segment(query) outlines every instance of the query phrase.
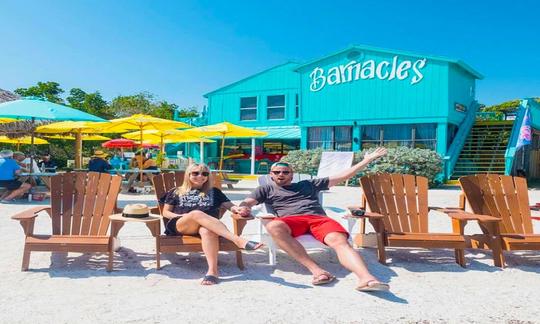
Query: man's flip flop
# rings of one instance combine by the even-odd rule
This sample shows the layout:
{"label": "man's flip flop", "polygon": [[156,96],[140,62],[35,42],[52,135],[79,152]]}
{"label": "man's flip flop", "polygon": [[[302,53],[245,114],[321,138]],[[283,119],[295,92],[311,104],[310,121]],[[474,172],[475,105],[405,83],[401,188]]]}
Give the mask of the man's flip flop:
{"label": "man's flip flop", "polygon": [[356,287],[356,290],[363,292],[384,291],[389,291],[390,287],[388,284],[379,282],[380,281],[374,280],[369,280],[365,285]]}
{"label": "man's flip flop", "polygon": [[244,247],[243,249],[246,250],[256,250],[263,246],[263,244],[258,242],[252,241],[248,241]]}
{"label": "man's flip flop", "polygon": [[337,278],[329,273],[322,273],[313,277],[312,284],[315,285],[322,285],[327,284],[335,280]]}
{"label": "man's flip flop", "polygon": [[[213,285],[218,284],[219,280],[219,278],[215,276],[211,275],[205,275],[202,280],[201,285]],[[202,284],[205,282],[209,282],[211,284]]]}

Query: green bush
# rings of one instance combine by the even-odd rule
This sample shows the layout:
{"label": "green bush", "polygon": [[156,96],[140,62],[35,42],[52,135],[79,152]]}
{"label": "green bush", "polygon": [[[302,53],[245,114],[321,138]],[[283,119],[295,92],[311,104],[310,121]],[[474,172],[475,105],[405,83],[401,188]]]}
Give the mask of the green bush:
{"label": "green bush", "polygon": [[[428,178],[431,186],[436,185],[436,175],[442,171],[442,159],[434,150],[403,147],[388,148],[388,154],[384,157],[371,163],[367,168],[360,172],[348,182],[351,184],[358,184],[358,178],[366,174],[385,173],[393,173],[419,175]],[[316,175],[323,150],[321,149],[315,149],[313,150],[303,150],[291,151],[284,157],[280,160],[291,164],[296,173]],[[365,150],[356,152],[354,156],[354,163],[360,162],[363,158],[366,152],[374,151],[372,149]]]}

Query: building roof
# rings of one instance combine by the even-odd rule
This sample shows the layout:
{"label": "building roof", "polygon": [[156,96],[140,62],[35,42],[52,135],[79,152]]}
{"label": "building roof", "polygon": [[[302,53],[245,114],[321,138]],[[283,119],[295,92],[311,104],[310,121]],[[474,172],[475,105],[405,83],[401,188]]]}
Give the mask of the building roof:
{"label": "building roof", "polygon": [[384,53],[391,54],[396,54],[408,56],[420,57],[438,61],[442,61],[458,65],[461,68],[473,76],[478,79],[483,79],[484,76],[461,60],[444,57],[440,56],[428,55],[420,54],[406,51],[381,48],[365,45],[351,45],[351,46],[320,58],[315,59],[306,63],[300,65],[296,67],[296,71],[302,70],[311,66],[323,60],[348,52],[352,50],[363,51],[368,51]]}
{"label": "building roof", "polygon": [[262,74],[266,73],[270,71],[284,66],[290,64],[294,65],[298,65],[299,63],[297,62],[290,61],[286,62],[262,71],[240,80],[227,85],[207,93],[203,95],[206,99],[208,96],[220,91],[224,90],[235,85],[256,77]]}
{"label": "building roof", "polygon": [[0,103],[16,100],[20,98],[17,94],[1,89],[0,90]]}
{"label": "building roof", "polygon": [[300,126],[269,126],[267,127],[250,127],[257,130],[263,131],[268,133],[268,135],[258,138],[265,139],[300,139],[301,135]]}

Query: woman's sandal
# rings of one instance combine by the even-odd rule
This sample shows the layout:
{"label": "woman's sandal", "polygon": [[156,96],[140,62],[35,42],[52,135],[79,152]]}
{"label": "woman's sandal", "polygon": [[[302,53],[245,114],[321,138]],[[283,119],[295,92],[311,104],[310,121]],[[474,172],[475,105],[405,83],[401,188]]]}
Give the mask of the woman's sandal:
{"label": "woman's sandal", "polygon": [[244,247],[243,249],[246,250],[256,250],[262,247],[265,244],[258,242],[252,241],[248,241]]}
{"label": "woman's sandal", "polygon": [[319,274],[318,275],[313,277],[312,284],[315,285],[322,285],[327,284],[335,280],[337,278],[331,274],[327,272],[324,272]]}
{"label": "woman's sandal", "polygon": [[[215,276],[211,275],[205,275],[203,278],[202,282],[201,280],[201,285],[205,285],[209,286],[211,285],[215,285],[219,283],[219,278]],[[203,282],[207,282],[211,284],[206,284]]]}
{"label": "woman's sandal", "polygon": [[[356,287],[356,290],[363,292],[384,291],[389,291],[390,287],[388,284],[380,282],[376,280],[369,280],[362,286],[360,286]],[[374,284],[369,284],[372,283]]]}

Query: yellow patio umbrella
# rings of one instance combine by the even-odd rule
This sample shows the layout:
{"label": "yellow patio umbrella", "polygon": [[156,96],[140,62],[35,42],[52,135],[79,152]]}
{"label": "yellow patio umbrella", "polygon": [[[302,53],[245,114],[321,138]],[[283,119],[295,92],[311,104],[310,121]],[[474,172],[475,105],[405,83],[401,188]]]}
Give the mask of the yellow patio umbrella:
{"label": "yellow patio umbrella", "polygon": [[[240,126],[227,122],[223,122],[221,123],[189,129],[184,132],[191,134],[195,136],[214,137],[221,137],[221,151],[219,167],[221,171],[223,163],[224,148],[225,138],[253,138],[258,137],[265,136],[269,133]],[[254,155],[255,153],[252,146],[252,174],[254,167]]]}
{"label": "yellow patio umbrella", "polygon": [[[18,151],[20,145],[22,144],[26,144],[30,145],[32,144],[32,140],[31,136],[27,136],[16,138],[10,138],[6,136],[0,136],[0,142],[3,143],[15,144],[17,145],[17,149]],[[35,137],[34,140],[34,144],[40,145],[49,144],[49,142],[44,139],[39,138]]]}
{"label": "yellow patio umbrella", "polygon": [[[94,134],[82,134],[81,138],[83,142],[84,141],[107,141],[112,139],[110,138],[105,136]],[[43,136],[50,139],[75,140],[76,140],[76,137],[68,135],[52,135],[48,136]]]}
{"label": "yellow patio umbrella", "polygon": [[[104,133],[103,129],[109,122],[99,122],[77,121],[65,121],[61,122],[53,123],[43,126],[39,126],[35,131],[39,133],[50,134],[75,134],[75,168],[81,168],[82,164],[82,140],[83,142],[82,134],[85,133],[85,134],[92,133],[90,134]],[[110,133],[114,133],[112,130]]]}
{"label": "yellow patio umbrella", "polygon": [[[107,125],[103,129],[105,133],[109,132],[114,133],[121,133],[129,131],[138,131],[139,135],[139,141],[141,149],[144,141],[143,138],[143,130],[165,130],[183,128],[188,128],[193,127],[188,124],[182,122],[155,117],[150,115],[140,114],[135,114],[129,117],[128,117],[109,120]],[[142,179],[142,168],[140,168],[140,175]]]}
{"label": "yellow patio umbrella", "polygon": [[7,123],[17,121],[17,119],[9,118],[0,118],[0,123]]}
{"label": "yellow patio umbrella", "polygon": [[[171,129],[166,130],[143,130],[143,141],[146,143],[159,144],[162,152],[164,152],[164,144],[169,143],[184,143],[199,142],[201,146],[201,162],[203,158],[203,143],[211,143],[216,141],[192,135],[183,130]],[[122,137],[134,140],[140,140],[140,132],[130,132],[132,133],[123,134]]]}

